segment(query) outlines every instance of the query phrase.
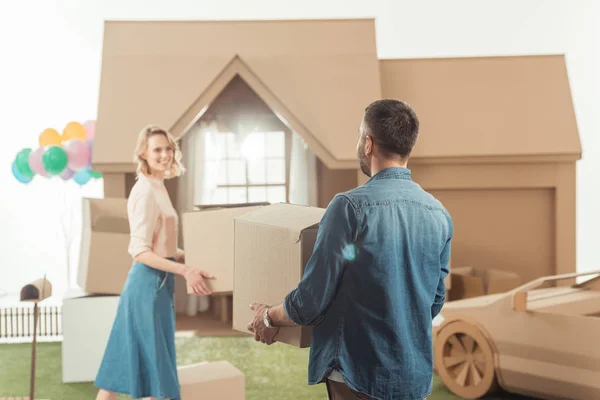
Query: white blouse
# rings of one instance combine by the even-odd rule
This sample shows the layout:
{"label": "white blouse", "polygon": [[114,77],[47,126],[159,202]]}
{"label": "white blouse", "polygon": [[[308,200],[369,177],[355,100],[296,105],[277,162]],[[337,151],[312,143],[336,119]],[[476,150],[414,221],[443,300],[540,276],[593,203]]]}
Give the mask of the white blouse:
{"label": "white blouse", "polygon": [[146,251],[152,251],[162,257],[175,257],[177,251],[178,229],[178,217],[162,179],[147,176],[140,172],[137,180],[132,189],[128,201],[128,215],[130,227],[130,242],[128,250],[133,258]]}

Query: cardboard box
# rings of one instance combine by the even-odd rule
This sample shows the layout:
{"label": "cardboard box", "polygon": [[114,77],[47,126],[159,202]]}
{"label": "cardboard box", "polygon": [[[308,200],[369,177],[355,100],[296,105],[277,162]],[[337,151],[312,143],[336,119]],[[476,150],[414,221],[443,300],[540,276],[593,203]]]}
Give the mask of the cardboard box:
{"label": "cardboard box", "polygon": [[80,259],[77,277],[77,282],[84,292],[100,294],[120,294],[133,262],[132,258],[128,251],[130,236],[126,198],[106,198],[104,199],[83,199],[82,209],[83,213]]}
{"label": "cardboard box", "polygon": [[229,362],[225,361],[219,361],[215,362],[206,362],[177,367],[180,386],[180,398],[187,400],[221,399],[234,400],[245,400],[245,377],[243,373]]}
{"label": "cardboard box", "polygon": [[[233,292],[234,246],[234,218],[269,204],[270,203],[246,203],[240,204],[201,206],[194,206],[198,210],[181,214],[186,261],[186,265],[203,269],[216,277],[212,280],[207,280],[208,286],[214,294],[225,294]],[[194,293],[191,288],[187,287],[187,294]]]}
{"label": "cardboard box", "polygon": [[513,289],[521,284],[521,280],[518,274],[494,269],[477,268],[469,266],[452,268],[450,275],[451,277],[451,287],[449,301],[470,298],[489,294],[502,293]]}
{"label": "cardboard box", "polygon": [[62,354],[62,383],[91,382],[95,380],[117,312],[120,296],[114,295],[104,295],[98,296],[81,293],[63,299],[62,316],[63,339],[61,348]]}
{"label": "cardboard box", "polygon": [[[272,305],[280,304],[288,293],[296,287],[302,278],[306,264],[312,254],[317,235],[318,225],[325,211],[321,208],[280,203],[267,206],[235,218],[235,259],[233,305],[233,329],[244,332],[250,333],[247,329],[248,322],[252,320],[254,312],[248,306],[254,302]],[[276,341],[300,347],[309,347],[312,331],[311,327],[286,327],[280,329]]]}

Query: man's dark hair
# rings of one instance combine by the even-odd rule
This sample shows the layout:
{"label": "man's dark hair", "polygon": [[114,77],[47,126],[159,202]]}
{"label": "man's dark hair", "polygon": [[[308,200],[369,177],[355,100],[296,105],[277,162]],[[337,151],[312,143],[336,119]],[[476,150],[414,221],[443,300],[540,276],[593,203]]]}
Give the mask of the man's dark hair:
{"label": "man's dark hair", "polygon": [[365,127],[368,135],[370,135],[386,157],[398,156],[404,159],[409,156],[417,140],[419,128],[419,121],[416,114],[408,104],[398,100],[385,99],[375,101],[366,107],[364,117]]}

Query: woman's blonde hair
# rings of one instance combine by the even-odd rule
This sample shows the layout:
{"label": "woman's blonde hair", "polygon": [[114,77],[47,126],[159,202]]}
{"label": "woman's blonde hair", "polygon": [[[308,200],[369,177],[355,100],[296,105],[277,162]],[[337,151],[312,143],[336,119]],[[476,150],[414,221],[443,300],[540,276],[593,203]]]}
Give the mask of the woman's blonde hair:
{"label": "woman's blonde hair", "polygon": [[165,179],[168,179],[180,176],[186,171],[182,163],[182,154],[177,142],[170,132],[156,125],[148,125],[143,128],[139,134],[134,154],[134,162],[137,162],[137,174],[142,173],[146,175],[150,175],[151,171],[148,163],[144,156],[147,150],[148,142],[150,137],[156,135],[164,135],[174,150],[174,156],[170,170],[165,172]]}

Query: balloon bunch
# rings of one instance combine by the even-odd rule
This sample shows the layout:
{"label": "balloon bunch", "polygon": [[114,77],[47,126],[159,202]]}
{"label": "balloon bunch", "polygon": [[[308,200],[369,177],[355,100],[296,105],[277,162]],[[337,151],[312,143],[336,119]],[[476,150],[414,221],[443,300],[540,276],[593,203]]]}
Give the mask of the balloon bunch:
{"label": "balloon bunch", "polygon": [[82,124],[75,122],[68,123],[64,129],[62,135],[54,129],[50,128],[43,131],[39,137],[39,147],[35,149],[25,148],[18,152],[12,164],[12,173],[19,182],[27,184],[37,175],[47,178],[58,176],[64,180],[73,179],[78,185],[84,185],[92,179],[98,179],[102,177],[101,172],[92,170],[91,159],[95,130],[95,121],[90,120]]}

